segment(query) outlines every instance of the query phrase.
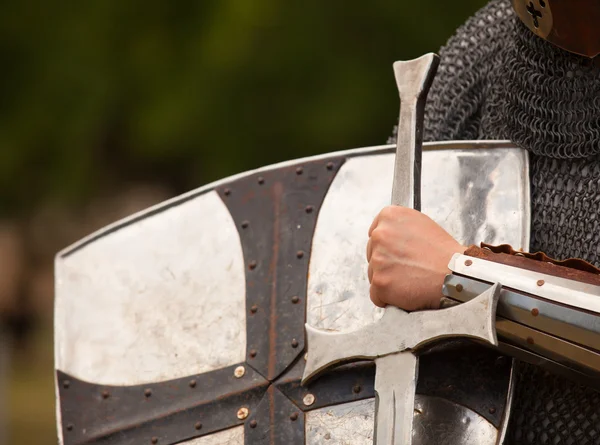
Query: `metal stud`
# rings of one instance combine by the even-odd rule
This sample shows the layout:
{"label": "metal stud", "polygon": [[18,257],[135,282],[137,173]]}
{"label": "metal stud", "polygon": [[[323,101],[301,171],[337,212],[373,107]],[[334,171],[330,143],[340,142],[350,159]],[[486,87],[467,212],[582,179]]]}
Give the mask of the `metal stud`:
{"label": "metal stud", "polygon": [[327,170],[332,170],[334,166],[333,162],[328,162],[326,165]]}
{"label": "metal stud", "polygon": [[245,375],[245,367],[243,366],[237,366],[234,372],[234,376],[239,379]]}
{"label": "metal stud", "polygon": [[535,344],[534,343],[534,339],[532,337],[528,337],[527,339],[527,343],[531,345]]}
{"label": "metal stud", "polygon": [[293,304],[297,304],[300,300],[301,299],[297,296],[293,296],[291,300]]}
{"label": "metal stud", "polygon": [[297,254],[297,258],[301,259],[302,257],[303,259],[304,253],[303,251],[302,251],[298,251]]}
{"label": "metal stud", "polygon": [[249,222],[247,221],[243,221],[241,225],[242,228],[244,229],[248,228],[249,224]]}
{"label": "metal stud", "polygon": [[202,424],[201,422],[197,422],[195,425],[195,429],[198,430],[200,430],[202,428]]}
{"label": "metal stud", "polygon": [[73,424],[68,424],[67,426],[67,430],[70,431],[72,431],[74,427]]}
{"label": "metal stud", "polygon": [[457,284],[456,287],[456,291],[458,292],[462,292],[463,290],[463,285],[461,284]]}
{"label": "metal stud", "polygon": [[102,391],[102,395],[103,399],[105,399],[109,398],[110,395],[108,391],[107,390],[103,390],[105,391]]}
{"label": "metal stud", "polygon": [[250,270],[254,270],[257,266],[257,262],[255,260],[251,260],[253,261],[250,261],[248,266]]}
{"label": "metal stud", "polygon": [[247,418],[249,414],[249,412],[248,408],[244,407],[242,407],[238,409],[237,414],[237,418],[241,420],[243,420]]}
{"label": "metal stud", "polygon": [[534,307],[531,311],[531,313],[534,317],[539,315],[539,309],[535,308]]}
{"label": "metal stud", "polygon": [[152,437],[151,442],[153,444],[157,444],[158,442],[158,438],[156,437]]}
{"label": "metal stud", "polygon": [[250,428],[254,428],[253,429],[257,427],[257,422],[256,420],[252,420],[249,424]]}
{"label": "metal stud", "polygon": [[264,184],[264,178],[262,177],[258,177],[258,184],[260,185]]}
{"label": "metal stud", "polygon": [[189,383],[190,388],[195,388],[197,383],[196,380],[191,380]]}
{"label": "metal stud", "polygon": [[147,398],[151,396],[152,394],[152,390],[148,388],[149,389],[145,389],[144,394]]}
{"label": "metal stud", "polygon": [[71,383],[70,380],[64,380],[63,382],[63,386],[66,390],[67,389],[69,388]]}
{"label": "metal stud", "polygon": [[489,413],[491,414],[495,414],[496,410],[496,408],[494,407],[490,407],[489,409]]}
{"label": "metal stud", "polygon": [[471,266],[473,264],[471,260],[466,260],[465,263],[466,266]]}
{"label": "metal stud", "polygon": [[231,194],[231,190],[229,188],[225,188],[224,190],[224,194],[225,196],[229,196]]}
{"label": "metal stud", "polygon": [[541,287],[542,286],[546,283],[545,282],[544,280],[538,280],[537,282],[537,286]]}
{"label": "metal stud", "polygon": [[249,353],[250,357],[254,358],[255,356],[256,358],[257,353],[258,352],[254,349],[251,349]]}
{"label": "metal stud", "polygon": [[303,401],[304,405],[309,406],[310,406],[315,403],[315,399],[314,395],[309,393],[304,396]]}
{"label": "metal stud", "polygon": [[305,208],[305,212],[309,214],[312,213],[312,212],[314,208],[312,205],[307,205]]}
{"label": "metal stud", "polygon": [[301,175],[303,172],[303,167],[297,167],[296,169],[296,173],[297,175]]}
{"label": "metal stud", "polygon": [[293,348],[297,348],[299,344],[297,340],[295,339],[293,339],[291,343],[291,344]]}
{"label": "metal stud", "polygon": [[356,394],[360,393],[362,391],[362,387],[359,385],[355,385],[353,388],[353,392]]}
{"label": "metal stud", "polygon": [[298,419],[298,414],[299,413],[295,412],[290,415],[290,420],[295,421]]}
{"label": "metal stud", "polygon": [[251,313],[254,314],[258,311],[258,307],[257,305],[253,305],[250,310]]}

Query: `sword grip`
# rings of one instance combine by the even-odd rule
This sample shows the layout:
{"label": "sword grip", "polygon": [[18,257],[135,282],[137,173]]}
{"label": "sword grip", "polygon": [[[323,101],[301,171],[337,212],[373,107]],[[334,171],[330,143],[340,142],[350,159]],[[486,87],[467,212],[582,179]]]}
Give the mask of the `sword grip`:
{"label": "sword grip", "polygon": [[433,53],[429,53],[416,59],[408,61],[396,61],[393,66],[400,98],[400,111],[398,125],[395,167],[391,201],[392,205],[408,207],[420,210],[421,204],[421,167],[424,112],[427,96],[439,65],[439,56]]}

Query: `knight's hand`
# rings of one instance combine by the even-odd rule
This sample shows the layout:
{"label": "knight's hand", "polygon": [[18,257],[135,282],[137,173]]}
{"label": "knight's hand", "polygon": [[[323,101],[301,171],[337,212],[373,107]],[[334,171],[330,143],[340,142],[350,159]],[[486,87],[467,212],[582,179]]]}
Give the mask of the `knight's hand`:
{"label": "knight's hand", "polygon": [[393,305],[409,311],[439,307],[445,275],[449,273],[448,265],[451,258],[455,253],[463,253],[467,249],[456,241],[441,227],[426,215],[413,209],[396,206],[388,206],[377,215],[369,230],[369,240],[367,246],[368,273],[370,284],[370,297],[375,305],[382,307]]}

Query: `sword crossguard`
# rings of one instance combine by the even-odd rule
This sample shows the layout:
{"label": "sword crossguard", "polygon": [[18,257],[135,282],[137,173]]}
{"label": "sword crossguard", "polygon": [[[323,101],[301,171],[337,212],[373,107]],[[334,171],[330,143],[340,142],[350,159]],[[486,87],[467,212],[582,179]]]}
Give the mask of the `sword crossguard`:
{"label": "sword crossguard", "polygon": [[377,358],[409,350],[414,351],[432,342],[449,337],[467,337],[482,340],[495,346],[498,345],[495,327],[496,310],[501,288],[501,283],[497,283],[477,297],[465,303],[444,309],[408,313],[396,307],[388,306],[382,318],[378,321],[355,331],[344,333],[334,333],[318,330],[306,324],[308,354],[302,381],[303,385],[324,370],[334,365],[355,360]]}

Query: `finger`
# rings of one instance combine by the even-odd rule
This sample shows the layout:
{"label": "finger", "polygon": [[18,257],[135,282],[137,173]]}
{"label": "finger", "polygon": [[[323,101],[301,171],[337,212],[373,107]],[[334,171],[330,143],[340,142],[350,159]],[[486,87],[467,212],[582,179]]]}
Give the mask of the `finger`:
{"label": "finger", "polygon": [[367,243],[366,253],[367,261],[370,262],[372,254],[372,242],[370,237]]}
{"label": "finger", "polygon": [[368,233],[368,235],[370,238],[373,231],[377,226],[379,221],[380,216],[380,212],[374,219],[370,227]]}
{"label": "finger", "polygon": [[368,279],[370,284],[372,282],[373,274],[373,269],[371,265],[372,264],[369,264],[368,269]]}
{"label": "finger", "polygon": [[374,286],[370,286],[370,296],[372,303],[381,308],[385,308],[386,304],[382,301],[379,298],[376,291],[375,290]]}

